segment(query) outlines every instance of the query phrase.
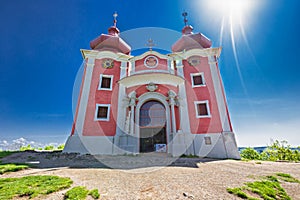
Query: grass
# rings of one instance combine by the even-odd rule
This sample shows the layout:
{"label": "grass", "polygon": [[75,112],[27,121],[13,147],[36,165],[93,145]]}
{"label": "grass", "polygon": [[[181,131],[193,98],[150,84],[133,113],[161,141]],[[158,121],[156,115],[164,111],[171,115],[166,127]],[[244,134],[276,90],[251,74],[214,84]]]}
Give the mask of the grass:
{"label": "grass", "polygon": [[293,177],[289,174],[281,173],[276,173],[276,176],[280,179],[286,182],[296,183],[300,183],[300,181]]}
{"label": "grass", "polygon": [[99,199],[100,195],[98,191],[98,189],[92,189],[94,190],[89,190],[91,191],[87,194],[91,195],[94,199]]}
{"label": "grass", "polygon": [[184,154],[179,157],[184,158],[199,158],[199,156],[190,154],[188,155],[187,155]]}
{"label": "grass", "polygon": [[269,200],[289,200],[291,199],[283,188],[281,187],[280,182],[278,179],[282,180],[286,182],[300,183],[300,181],[291,176],[292,175],[281,173],[277,173],[273,176],[270,176],[262,177],[262,180],[253,182],[245,183],[245,186],[237,188],[227,188],[228,192],[237,196],[244,199],[254,200],[258,200],[258,198],[251,195],[254,194],[260,197],[260,199]]}
{"label": "grass", "polygon": [[82,186],[78,186],[76,187],[75,187],[67,191],[64,197],[65,200],[85,200],[89,192],[90,191],[85,188],[87,187]]}
{"label": "grass", "polygon": [[18,197],[27,197],[32,198],[36,197],[40,195],[45,195],[67,188],[69,188],[73,182],[70,178],[64,178],[56,176],[50,176],[46,175],[44,176],[28,176],[20,178],[0,178],[0,199],[12,199]]}
{"label": "grass", "polygon": [[98,199],[100,196],[98,189],[94,189],[90,191],[85,187],[83,186],[76,186],[78,187],[73,187],[73,188],[67,191],[64,197],[65,200],[85,200],[88,195],[91,195],[94,199]]}
{"label": "grass", "polygon": [[0,159],[1,159],[12,154],[20,152],[18,151],[0,151]]}
{"label": "grass", "polygon": [[8,172],[13,172],[21,170],[28,168],[28,165],[24,165],[8,164],[0,164],[0,175]]}

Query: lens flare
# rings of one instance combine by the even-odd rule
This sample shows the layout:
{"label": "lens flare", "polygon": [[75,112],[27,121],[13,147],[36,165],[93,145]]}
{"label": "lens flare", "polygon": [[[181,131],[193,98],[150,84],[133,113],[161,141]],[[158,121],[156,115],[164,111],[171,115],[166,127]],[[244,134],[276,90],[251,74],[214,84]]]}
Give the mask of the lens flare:
{"label": "lens flare", "polygon": [[[240,80],[243,89],[246,95],[247,91],[245,83],[242,72],[242,69],[239,62],[238,54],[238,50],[237,37],[241,37],[244,41],[248,50],[252,53],[251,49],[249,45],[245,29],[249,23],[248,17],[251,13],[253,9],[257,7],[257,0],[207,0],[203,6],[208,8],[210,16],[213,12],[213,17],[220,17],[220,28],[219,45],[222,46],[225,39],[226,33],[228,33],[232,48],[235,63]],[[247,21],[242,20],[247,17]]]}

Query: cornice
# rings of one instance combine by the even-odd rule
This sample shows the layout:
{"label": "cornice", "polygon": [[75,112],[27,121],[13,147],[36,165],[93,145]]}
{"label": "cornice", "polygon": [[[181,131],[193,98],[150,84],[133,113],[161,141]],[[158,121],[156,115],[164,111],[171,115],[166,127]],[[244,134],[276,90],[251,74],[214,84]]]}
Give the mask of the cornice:
{"label": "cornice", "polygon": [[148,51],[140,55],[136,56],[130,58],[129,61],[134,61],[139,60],[149,55],[154,55],[158,57],[163,59],[167,59],[171,57],[169,55],[165,55],[155,51]]}
{"label": "cornice", "polygon": [[212,56],[216,56],[218,58],[220,56],[222,48],[220,47],[216,47],[218,48],[213,48],[197,49],[193,49],[185,51],[172,53],[167,55],[169,56],[176,60],[177,59],[186,59],[192,56],[198,55],[199,56],[207,57]]}
{"label": "cornice", "polygon": [[89,58],[98,59],[105,58],[109,58],[113,59],[117,61],[128,61],[132,56],[121,53],[117,53],[109,51],[104,51],[90,50],[82,49],[79,51],[81,51],[83,58],[84,59]]}
{"label": "cornice", "polygon": [[150,82],[152,82],[156,84],[167,84],[171,85],[176,86],[184,82],[184,79],[181,77],[166,73],[155,73],[155,75],[152,74],[154,73],[149,73],[145,74],[137,74],[126,77],[118,81],[121,85],[122,84],[127,87],[131,87],[133,86],[147,84]]}

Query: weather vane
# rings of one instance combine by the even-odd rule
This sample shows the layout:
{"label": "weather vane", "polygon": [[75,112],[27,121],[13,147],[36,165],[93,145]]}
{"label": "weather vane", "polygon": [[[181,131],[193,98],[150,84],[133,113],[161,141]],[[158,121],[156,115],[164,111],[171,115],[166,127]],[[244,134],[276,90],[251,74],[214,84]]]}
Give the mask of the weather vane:
{"label": "weather vane", "polygon": [[152,47],[156,46],[156,45],[152,39],[150,39],[152,38],[148,39],[148,43],[145,45],[148,46],[150,51],[152,51]]}
{"label": "weather vane", "polygon": [[113,22],[115,27],[116,27],[117,19],[118,15],[116,11],[113,15],[114,19],[114,21]]}
{"label": "weather vane", "polygon": [[188,21],[187,18],[188,13],[185,11],[182,13],[183,18],[184,16],[184,22],[186,27]]}

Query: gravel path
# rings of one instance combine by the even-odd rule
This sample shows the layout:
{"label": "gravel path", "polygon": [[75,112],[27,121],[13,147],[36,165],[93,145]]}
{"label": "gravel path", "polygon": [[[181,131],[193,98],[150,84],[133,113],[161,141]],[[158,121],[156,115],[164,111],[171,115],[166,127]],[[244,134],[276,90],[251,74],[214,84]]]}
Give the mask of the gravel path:
{"label": "gravel path", "polygon": [[[262,163],[227,160],[186,159],[181,159],[167,167],[156,166],[133,169],[110,169],[103,167],[92,167],[91,162],[89,167],[83,167],[77,168],[65,166],[54,167],[40,167],[2,175],[1,177],[19,177],[27,175],[39,175],[41,174],[56,175],[64,177],[70,177],[74,182],[73,186],[85,186],[89,189],[98,188],[102,199],[138,200],[139,199],[186,199],[239,199],[225,191],[229,187],[239,187],[248,181],[253,181],[255,177],[269,175],[278,172],[288,173],[300,180],[300,163],[260,162]],[[284,183],[283,186],[292,199],[300,199],[300,184],[292,183]],[[67,191],[66,190],[47,196],[47,199],[63,199],[63,194]],[[84,164],[84,159],[73,160],[74,165],[77,161],[77,166]],[[136,156],[134,159],[143,159]],[[58,164],[51,160],[54,165]],[[118,157],[119,161],[123,157]],[[124,156],[125,160],[129,157]],[[39,199],[45,199],[43,196]]]}

